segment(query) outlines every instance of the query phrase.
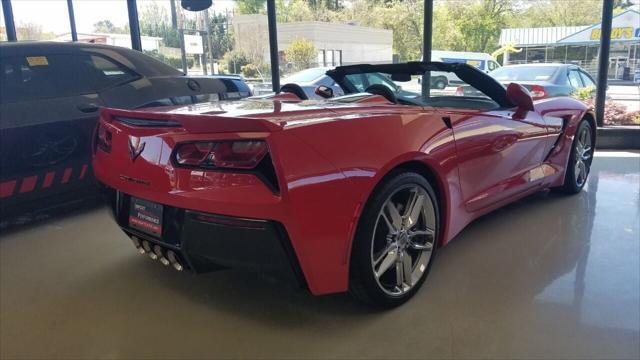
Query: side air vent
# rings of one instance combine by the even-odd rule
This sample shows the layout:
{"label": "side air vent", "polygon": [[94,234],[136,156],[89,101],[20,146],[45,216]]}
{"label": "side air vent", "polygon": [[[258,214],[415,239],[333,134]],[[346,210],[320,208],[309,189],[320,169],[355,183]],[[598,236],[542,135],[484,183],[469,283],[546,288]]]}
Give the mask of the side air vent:
{"label": "side air vent", "polygon": [[180,127],[181,125],[180,123],[174,120],[168,120],[146,119],[141,119],[122,117],[117,117],[114,119],[126,125],[137,127]]}

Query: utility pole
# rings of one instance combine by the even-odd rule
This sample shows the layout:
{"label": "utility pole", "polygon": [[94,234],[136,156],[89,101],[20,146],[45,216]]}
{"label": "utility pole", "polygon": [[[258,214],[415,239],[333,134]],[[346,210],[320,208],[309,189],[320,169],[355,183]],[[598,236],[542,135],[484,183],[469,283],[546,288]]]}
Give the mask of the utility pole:
{"label": "utility pole", "polygon": [[[212,76],[215,72],[214,60],[213,53],[213,44],[211,34],[211,25],[210,23],[211,19],[209,16],[209,12],[207,8],[204,12],[205,22],[205,26],[209,55],[211,71]],[[215,16],[215,11],[214,13],[214,18]]]}

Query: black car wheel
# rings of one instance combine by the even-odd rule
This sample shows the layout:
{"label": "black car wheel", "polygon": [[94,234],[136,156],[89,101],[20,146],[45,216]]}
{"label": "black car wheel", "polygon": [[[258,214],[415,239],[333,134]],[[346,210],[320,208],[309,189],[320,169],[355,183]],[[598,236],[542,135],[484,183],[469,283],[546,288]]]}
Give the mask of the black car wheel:
{"label": "black car wheel", "polygon": [[447,84],[447,80],[440,78],[438,78],[434,83],[434,87],[437,89],[441,90],[446,88]]}
{"label": "black car wheel", "polygon": [[405,302],[413,296],[425,281],[431,267],[436,252],[439,229],[439,216],[437,199],[434,190],[427,180],[419,174],[411,172],[404,172],[391,175],[378,186],[364,208],[357,230],[352,250],[350,273],[350,292],[360,300],[380,307],[395,307]]}
{"label": "black car wheel", "polygon": [[569,161],[568,161],[564,184],[560,188],[561,191],[568,194],[575,194],[581,191],[586,183],[589,174],[594,152],[594,139],[592,126],[588,120],[583,119],[578,126],[572,145]]}

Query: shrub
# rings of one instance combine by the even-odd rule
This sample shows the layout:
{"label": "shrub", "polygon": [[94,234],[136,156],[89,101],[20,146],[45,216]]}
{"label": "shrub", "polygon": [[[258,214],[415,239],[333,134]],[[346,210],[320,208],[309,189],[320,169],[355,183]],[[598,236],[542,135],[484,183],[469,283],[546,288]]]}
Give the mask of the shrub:
{"label": "shrub", "polygon": [[258,66],[254,64],[247,64],[241,67],[241,74],[247,78],[256,78],[261,77],[260,71]]}
{"label": "shrub", "polygon": [[317,50],[312,42],[306,39],[296,39],[291,41],[289,45],[285,51],[285,55],[287,60],[293,63],[293,67],[297,70],[301,70],[309,68],[317,59]]}
{"label": "shrub", "polygon": [[[612,101],[605,101],[604,124],[607,125],[640,125],[640,111],[628,112],[626,106],[616,102]],[[595,101],[593,98],[589,98],[584,102],[589,106],[593,107],[595,105]]]}
{"label": "shrub", "polygon": [[220,72],[227,74],[232,74],[240,72],[242,68],[250,62],[246,54],[240,50],[231,50],[224,54],[220,64]]}
{"label": "shrub", "polygon": [[586,101],[595,97],[595,93],[596,89],[595,86],[591,85],[589,86],[577,89],[573,94],[573,97],[577,98],[577,99],[582,101]]}

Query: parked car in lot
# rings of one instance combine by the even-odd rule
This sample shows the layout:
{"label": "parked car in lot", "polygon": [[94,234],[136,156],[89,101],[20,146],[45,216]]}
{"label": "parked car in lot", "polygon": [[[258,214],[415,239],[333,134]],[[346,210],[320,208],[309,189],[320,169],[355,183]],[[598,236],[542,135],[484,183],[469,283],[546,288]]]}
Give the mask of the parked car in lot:
{"label": "parked car in lot", "polygon": [[579,89],[592,86],[591,87],[595,88],[596,84],[593,78],[584,70],[578,66],[570,64],[525,64],[521,65],[509,65],[496,69],[488,74],[494,78],[504,84],[515,82],[525,86],[530,92],[534,100],[552,97],[565,96],[569,96]]}
{"label": "parked car in lot", "polygon": [[[487,73],[495,69],[501,67],[490,54],[485,53],[452,51],[444,51],[434,50],[431,54],[431,60],[447,63],[464,63],[475,67]],[[433,88],[442,90],[449,86],[463,82],[452,73],[444,72],[433,72],[431,75],[431,84]]]}
{"label": "parked car in lot", "polygon": [[[345,94],[343,88],[333,79],[325,74],[333,68],[318,67],[303,70],[284,78],[281,82],[284,86],[294,84],[300,87],[307,99],[324,99],[315,92],[321,85],[331,89],[333,97],[341,96]],[[402,89],[402,87],[395,83],[388,77],[380,73],[371,73],[367,74],[360,74],[350,83],[354,87],[353,91],[364,92],[369,86],[377,84],[383,85],[395,93],[402,94],[409,96],[410,94]],[[302,97],[303,94],[296,94]],[[432,77],[432,86],[434,81]]]}
{"label": "parked car in lot", "polygon": [[[187,76],[175,69],[137,51],[119,47],[80,43],[34,42],[0,43],[0,216],[47,197],[61,195],[78,196],[83,193],[94,191],[89,159],[92,136],[100,107],[107,106],[130,109],[170,105],[184,105],[220,99],[239,99],[250,95],[248,86],[238,77]],[[56,203],[50,200],[46,204]]]}
{"label": "parked car in lot", "polygon": [[[130,110],[102,108],[92,164],[108,198],[116,221],[140,253],[180,271],[204,272],[222,267],[242,267],[263,273],[275,273],[298,283],[317,295],[348,291],[364,301],[387,307],[400,305],[414,295],[426,280],[439,247],[447,244],[472,220],[525,196],[550,187],[571,195],[580,192],[587,182],[596,141],[594,114],[580,101],[566,97],[534,102],[525,87],[514,83],[506,87],[477,68],[465,63],[414,62],[393,64],[340,66],[324,74],[341,86],[344,96],[309,102],[295,89],[265,97],[192,106]],[[451,72],[482,96],[456,96],[434,91],[396,92],[381,83],[359,89],[363,78],[380,76],[404,84],[428,72]]]}
{"label": "parked car in lot", "polygon": [[332,89],[335,96],[342,96],[344,93],[338,84],[336,84],[334,80],[324,74],[332,68],[320,67],[316,67],[303,70],[290,75],[281,80],[281,84],[295,84],[300,86],[308,99],[321,99],[321,97],[315,93],[317,88],[322,85]]}

